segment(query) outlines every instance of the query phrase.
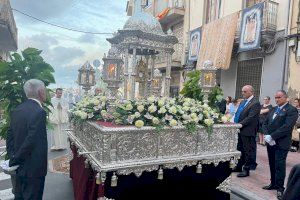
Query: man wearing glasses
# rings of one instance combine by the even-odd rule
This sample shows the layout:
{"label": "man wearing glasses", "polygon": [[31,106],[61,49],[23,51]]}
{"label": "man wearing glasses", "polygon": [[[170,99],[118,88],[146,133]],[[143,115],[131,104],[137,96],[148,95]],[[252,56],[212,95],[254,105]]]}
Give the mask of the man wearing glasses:
{"label": "man wearing glasses", "polygon": [[255,139],[258,128],[260,109],[260,104],[258,100],[254,96],[254,90],[251,85],[247,85],[242,88],[242,93],[244,100],[240,104],[235,114],[234,121],[235,123],[239,123],[243,126],[240,128],[240,132],[238,136],[238,141],[237,150],[241,151],[241,157],[236,167],[233,171],[236,172],[242,172],[237,175],[239,177],[246,177],[250,175],[250,169],[254,169],[257,165],[255,161],[256,157],[256,139]]}
{"label": "man wearing glasses", "polygon": [[271,182],[268,186],[264,186],[263,189],[268,190],[277,190],[277,198],[282,200],[282,196],[284,189],[284,181],[286,173],[286,161],[287,155],[291,145],[291,139],[292,131],[298,117],[298,113],[297,109],[288,103],[288,98],[287,93],[283,90],[278,90],[275,95],[275,100],[277,105],[269,115],[262,127],[263,131],[265,140],[267,143],[267,148],[269,163],[271,178]]}

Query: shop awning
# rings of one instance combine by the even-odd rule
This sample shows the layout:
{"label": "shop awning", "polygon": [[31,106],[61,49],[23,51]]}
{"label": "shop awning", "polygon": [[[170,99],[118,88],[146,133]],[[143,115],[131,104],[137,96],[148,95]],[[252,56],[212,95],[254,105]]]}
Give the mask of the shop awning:
{"label": "shop awning", "polygon": [[200,50],[197,63],[197,69],[201,69],[203,67],[203,63],[207,60],[211,60],[214,66],[218,68],[224,69],[228,69],[230,65],[231,58],[234,41],[235,35],[237,28],[239,14],[238,12],[225,17],[207,24],[202,27],[202,38]]}

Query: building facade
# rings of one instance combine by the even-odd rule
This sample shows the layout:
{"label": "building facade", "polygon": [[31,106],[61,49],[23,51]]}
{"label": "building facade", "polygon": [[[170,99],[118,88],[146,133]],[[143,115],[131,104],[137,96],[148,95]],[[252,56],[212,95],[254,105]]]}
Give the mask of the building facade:
{"label": "building facade", "polygon": [[0,3],[0,59],[5,60],[9,60],[9,52],[18,50],[17,49],[17,29],[14,18],[11,8],[9,0],[1,0]]}
{"label": "building facade", "polygon": [[[287,59],[291,53],[289,42],[286,38],[290,31],[291,21],[295,26],[295,14],[291,17],[291,10],[297,10],[294,5],[298,0],[291,1],[281,0],[235,0],[234,3],[230,0],[146,0],[144,10],[158,17],[164,31],[172,30],[179,40],[178,47],[173,55],[172,74],[173,84],[181,88],[184,81],[183,70],[186,63],[189,51],[190,41],[190,33],[197,28],[202,27],[206,24],[213,22],[215,20],[224,18],[228,15],[239,12],[239,18],[232,54],[230,67],[227,69],[222,69],[218,70],[218,82],[223,90],[225,96],[231,96],[235,98],[240,98],[242,85],[249,84],[254,86],[256,95],[261,99],[265,96],[273,96],[278,89],[296,88],[296,78],[289,77],[289,71],[296,70],[297,66],[289,69],[289,64],[291,64],[291,59]],[[236,52],[239,46],[240,28],[240,24],[243,10],[251,7],[260,2],[264,2],[262,18],[261,43],[260,48],[250,51]],[[128,2],[127,12],[129,15],[133,8],[132,5],[133,0]],[[156,65],[162,69],[165,65],[163,61]]]}
{"label": "building facade", "polygon": [[300,86],[299,82],[300,72],[300,0],[292,0],[291,3],[290,25],[289,30],[289,54],[288,61],[289,65],[288,78],[288,91],[289,95],[292,99],[295,98],[300,98]]}

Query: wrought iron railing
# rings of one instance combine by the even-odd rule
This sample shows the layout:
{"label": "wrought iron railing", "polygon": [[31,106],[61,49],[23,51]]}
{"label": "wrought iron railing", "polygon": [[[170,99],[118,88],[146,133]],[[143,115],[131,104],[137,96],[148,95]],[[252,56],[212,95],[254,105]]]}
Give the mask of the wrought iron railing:
{"label": "wrought iron railing", "polygon": [[2,21],[6,24],[8,25],[10,31],[15,43],[17,44],[17,29],[16,25],[11,8],[9,1],[10,0],[1,0],[0,3],[0,22]]}

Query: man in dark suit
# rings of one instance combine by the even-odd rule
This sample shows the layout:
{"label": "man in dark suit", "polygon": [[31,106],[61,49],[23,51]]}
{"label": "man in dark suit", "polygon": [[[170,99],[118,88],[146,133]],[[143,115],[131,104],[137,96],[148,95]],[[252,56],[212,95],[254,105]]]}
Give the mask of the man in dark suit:
{"label": "man in dark suit", "polygon": [[236,176],[241,177],[246,177],[250,175],[250,168],[257,165],[255,161],[256,155],[256,141],[255,139],[258,128],[259,121],[260,105],[259,101],[254,97],[254,90],[251,85],[247,85],[242,88],[242,94],[244,99],[241,103],[235,115],[234,120],[235,123],[239,123],[243,126],[240,128],[240,132],[238,136],[238,141],[237,150],[241,151],[241,157],[234,171],[237,172],[242,172]]}
{"label": "man in dark suit", "polygon": [[278,199],[281,199],[284,189],[284,181],[286,173],[286,158],[291,145],[291,137],[292,131],[298,117],[298,113],[297,109],[288,103],[288,97],[286,92],[280,89],[275,95],[275,100],[277,105],[269,115],[262,128],[265,135],[265,140],[267,143],[267,148],[269,163],[271,178],[271,182],[269,186],[264,186],[263,189],[268,190],[277,190],[277,195]]}
{"label": "man in dark suit", "polygon": [[42,109],[42,104],[46,99],[46,93],[44,84],[42,81],[35,79],[31,79],[24,84],[24,91],[28,99],[28,100],[16,107],[16,109],[12,112],[10,126],[8,133],[7,144],[7,149],[10,160],[9,162],[9,166],[19,165],[16,174],[15,199],[30,200],[41,200],[43,195],[45,177],[47,173],[47,145],[46,122],[46,112]]}

